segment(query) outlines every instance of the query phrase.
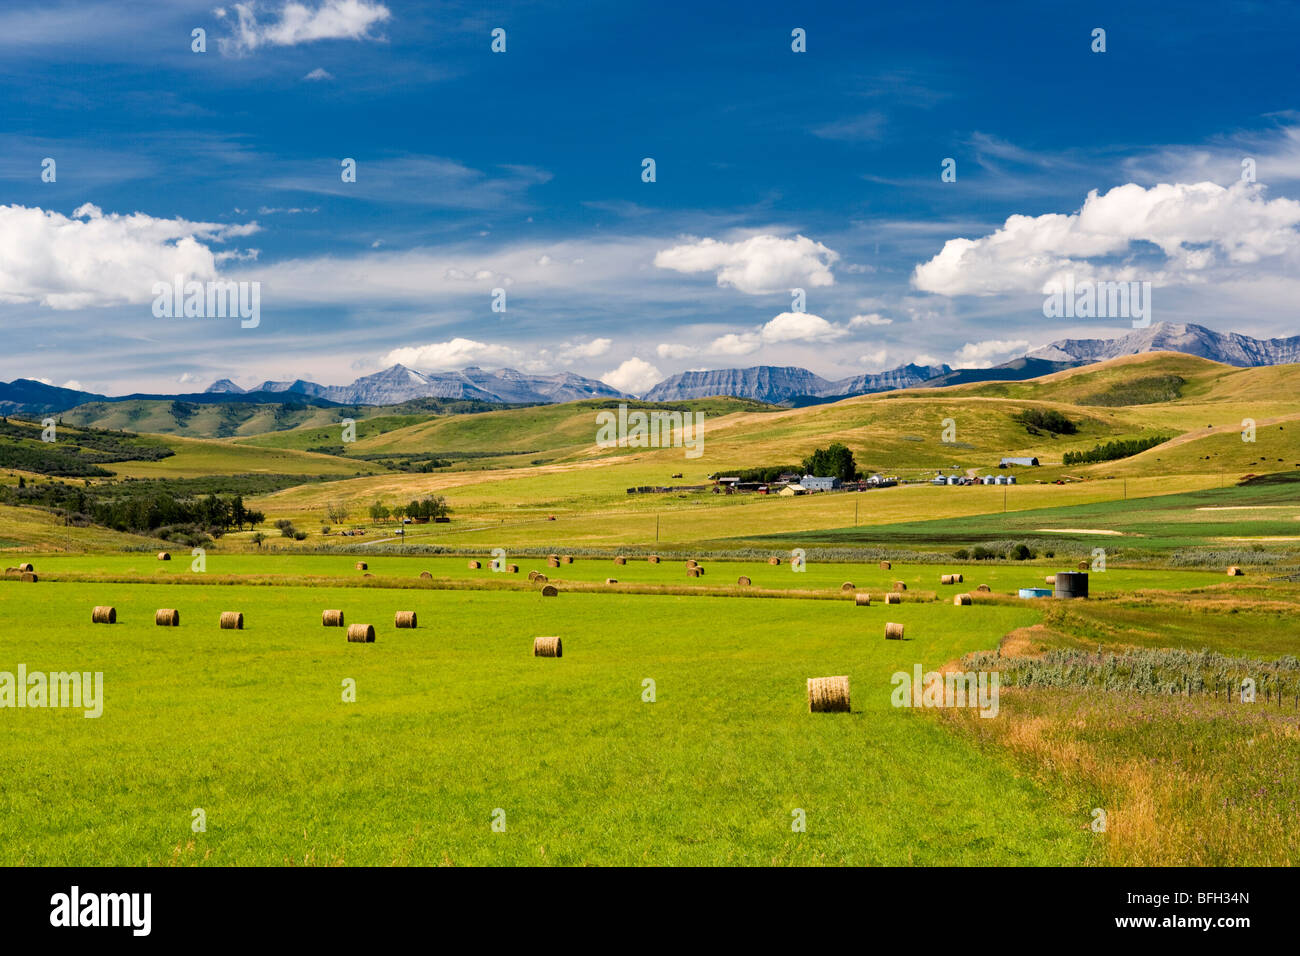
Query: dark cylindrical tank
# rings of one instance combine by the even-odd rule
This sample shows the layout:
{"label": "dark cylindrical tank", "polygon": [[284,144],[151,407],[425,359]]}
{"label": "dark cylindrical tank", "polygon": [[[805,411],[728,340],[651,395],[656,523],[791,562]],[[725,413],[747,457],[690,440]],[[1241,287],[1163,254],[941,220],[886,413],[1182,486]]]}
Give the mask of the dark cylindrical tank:
{"label": "dark cylindrical tank", "polygon": [[1076,598],[1085,598],[1089,597],[1088,572],[1057,572],[1055,576],[1054,597],[1067,599]]}

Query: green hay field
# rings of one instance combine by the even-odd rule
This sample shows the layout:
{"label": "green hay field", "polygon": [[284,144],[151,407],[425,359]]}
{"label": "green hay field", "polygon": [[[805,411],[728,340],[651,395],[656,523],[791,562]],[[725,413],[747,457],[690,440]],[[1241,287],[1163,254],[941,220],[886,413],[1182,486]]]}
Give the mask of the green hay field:
{"label": "green hay field", "polygon": [[[1023,607],[916,605],[858,608],[846,603],[636,596],[381,591],[346,588],[251,588],[63,583],[39,586],[51,599],[33,603],[30,586],[0,586],[3,669],[104,671],[105,705],[98,720],[67,710],[7,711],[0,758],[11,771],[0,795],[0,864],[324,864],[1068,864],[1090,859],[1086,808],[1050,801],[1045,792],[920,712],[891,708],[889,676],[920,662],[928,670],[971,650],[995,647],[1001,635],[1036,616]],[[846,673],[853,683],[853,714],[808,714],[805,680]],[[343,608],[349,622],[374,622],[376,644],[348,644],[342,630],[319,625],[325,607]],[[557,661],[530,657],[533,636],[561,634],[565,655]],[[118,625],[91,625],[90,608],[109,599],[118,607]],[[220,631],[216,617],[229,608],[245,612],[245,631]],[[391,618],[395,609],[417,609],[421,627],[397,632]],[[154,627],[156,607],[179,608],[181,628]],[[885,619],[905,623],[909,640],[884,642]],[[193,809],[206,812],[207,831],[191,832]],[[806,812],[808,832],[791,831],[795,809]],[[646,678],[656,681],[656,703],[642,702]],[[356,703],[341,701],[346,679],[356,681]],[[491,829],[496,809],[505,810],[506,832]]]}

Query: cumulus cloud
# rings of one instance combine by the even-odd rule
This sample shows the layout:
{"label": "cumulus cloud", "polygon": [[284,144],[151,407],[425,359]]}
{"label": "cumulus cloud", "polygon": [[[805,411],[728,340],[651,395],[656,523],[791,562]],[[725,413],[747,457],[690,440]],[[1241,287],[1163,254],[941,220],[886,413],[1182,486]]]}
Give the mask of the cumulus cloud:
{"label": "cumulus cloud", "polygon": [[[1300,202],[1284,198],[1266,200],[1262,185],[1240,181],[1226,188],[1208,181],[1194,184],[1161,184],[1148,188],[1130,183],[1101,194],[1091,190],[1079,211],[1068,215],[1011,216],[998,231],[976,240],[961,238],[948,240],[937,256],[915,268],[911,284],[924,291],[947,295],[1035,292],[1071,273],[1077,278],[1149,279],[1167,284],[1201,281],[1211,267],[1247,265],[1300,250]],[[1137,270],[1131,262],[1118,265],[1090,261],[1134,252],[1137,242],[1151,243],[1164,254],[1164,264],[1153,270]]]}
{"label": "cumulus cloud", "polygon": [[654,263],[655,267],[686,273],[715,272],[718,286],[729,286],[748,294],[766,294],[798,288],[831,286],[835,281],[830,267],[840,258],[838,254],[824,245],[801,235],[791,238],[768,235],[759,235],[735,242],[723,242],[711,238],[695,239],[656,253]]}
{"label": "cumulus cloud", "polygon": [[[727,355],[742,355],[754,352],[766,345],[796,342],[830,342],[848,335],[847,330],[811,313],[787,312],[778,315],[756,330],[737,333],[729,333],[715,338],[706,349],[709,353]],[[664,357],[678,357],[664,353],[665,346],[660,346],[660,355]],[[666,348],[681,349],[681,345]]]}
{"label": "cumulus cloud", "polygon": [[471,365],[502,365],[521,362],[525,356],[520,350],[507,346],[458,337],[447,341],[394,349],[383,358],[384,365],[400,364],[420,369],[437,370],[457,369]]}
{"label": "cumulus cloud", "polygon": [[391,13],[385,5],[364,0],[327,0],[313,7],[291,0],[280,11],[277,19],[259,23],[254,2],[233,4],[237,21],[233,24],[233,36],[218,41],[223,54],[237,55],[252,51],[263,46],[292,46],[327,39],[346,39],[357,40],[372,39],[371,28],[390,19]]}
{"label": "cumulus cloud", "polygon": [[1013,340],[989,340],[973,343],[967,343],[954,353],[954,361],[963,367],[986,368],[1024,354],[1029,345],[1027,340],[1015,339]]}
{"label": "cumulus cloud", "polygon": [[205,244],[253,234],[260,228],[255,224],[220,224],[156,218],[141,213],[105,215],[99,207],[86,203],[76,209],[70,218],[59,213],[16,205],[0,206],[0,301],[21,303],[34,302],[59,310],[147,302],[153,300],[152,285],[159,281],[171,282],[178,273],[186,280],[208,281],[217,277],[218,256]]}
{"label": "cumulus cloud", "polygon": [[304,76],[303,79],[309,81],[319,81],[330,80],[334,79],[333,75],[323,68],[316,68]]}
{"label": "cumulus cloud", "polygon": [[797,341],[820,342],[832,341],[848,334],[845,330],[812,313],[800,312],[786,312],[778,315],[764,325],[759,334],[764,344],[770,344]]}
{"label": "cumulus cloud", "polygon": [[700,350],[693,346],[671,343],[661,343],[656,348],[656,353],[660,358],[669,359],[679,359],[688,357],[695,354]]}
{"label": "cumulus cloud", "polygon": [[637,357],[626,359],[618,367],[601,376],[600,380],[620,391],[635,395],[643,394],[663,379],[662,373],[653,365]]}
{"label": "cumulus cloud", "polygon": [[586,342],[566,343],[559,348],[558,355],[559,361],[564,363],[599,357],[609,352],[613,341],[608,338],[595,338]]}
{"label": "cumulus cloud", "polygon": [[848,323],[848,328],[853,329],[877,326],[884,326],[892,324],[892,319],[882,316],[877,313],[872,313],[853,316]]}

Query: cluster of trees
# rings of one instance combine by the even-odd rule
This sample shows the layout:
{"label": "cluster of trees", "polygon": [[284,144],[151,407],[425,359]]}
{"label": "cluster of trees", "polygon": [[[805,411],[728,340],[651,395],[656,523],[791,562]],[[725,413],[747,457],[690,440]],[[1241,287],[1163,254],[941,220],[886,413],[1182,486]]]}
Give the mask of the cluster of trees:
{"label": "cluster of trees", "polygon": [[369,508],[370,517],[375,524],[393,518],[399,521],[408,517],[414,520],[425,521],[446,516],[451,512],[444,497],[437,495],[433,495],[422,499],[412,500],[408,505],[397,505],[391,509],[380,500],[376,500]]}
{"label": "cluster of trees", "polygon": [[226,496],[211,494],[204,496],[182,497],[148,485],[137,488],[129,485],[77,486],[55,481],[30,484],[20,479],[19,487],[0,486],[0,501],[10,504],[47,507],[76,524],[92,523],[122,531],[149,533],[168,528],[179,528],[192,535],[210,534],[218,536],[232,529],[240,530],[264,522],[264,514],[245,506],[242,495]]}
{"label": "cluster of trees", "polygon": [[[953,555],[957,560],[998,560],[1002,559],[1022,561],[1035,559],[1039,555],[1023,542],[1014,545],[1005,551],[989,549],[983,546],[976,546],[970,550],[963,548],[956,550]],[[1045,556],[1049,558],[1054,557],[1054,551],[1046,551]]]}
{"label": "cluster of trees", "polygon": [[803,462],[804,473],[817,477],[835,477],[847,482],[858,480],[860,474],[851,451],[848,447],[840,443],[832,443],[827,449],[818,449]]}
{"label": "cluster of trees", "polygon": [[1077,425],[1061,413],[1053,409],[1030,408],[1022,411],[1012,418],[1024,425],[1031,434],[1038,434],[1041,430],[1054,434],[1073,434],[1077,432]]}
{"label": "cluster of trees", "polygon": [[799,465],[790,465],[786,466],[775,466],[754,468],[728,472],[737,476],[743,482],[752,482],[769,483],[776,482],[782,474],[804,473]]}
{"label": "cluster of trees", "polygon": [[1104,445],[1098,444],[1091,450],[1079,452],[1066,452],[1063,457],[1063,465],[1086,464],[1114,460],[1132,456],[1169,440],[1168,436],[1152,436],[1152,437],[1110,441]]}

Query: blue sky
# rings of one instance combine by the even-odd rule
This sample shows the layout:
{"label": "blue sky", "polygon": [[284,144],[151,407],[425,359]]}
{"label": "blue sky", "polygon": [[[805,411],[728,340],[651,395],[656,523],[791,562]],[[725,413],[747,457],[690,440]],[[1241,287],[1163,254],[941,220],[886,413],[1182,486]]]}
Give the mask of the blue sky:
{"label": "blue sky", "polygon": [[[572,370],[635,392],[683,369],[789,363],[835,378],[919,361],[988,366],[1060,337],[1114,337],[1132,329],[1127,319],[1045,319],[1042,284],[1061,275],[1153,282],[1153,318],[1269,337],[1299,333],[1300,117],[1294,49],[1300,10],[1288,4],[777,4],[420,4],[386,0],[266,0],[253,4],[7,2],[0,11],[0,314],[9,332],[0,378],[31,377],[108,392],[196,390],[223,376],[247,386],[268,378],[341,383],[399,361],[424,370],[505,365],[537,372]],[[261,283],[261,323],[253,329],[227,318],[155,318],[152,283],[180,271],[197,282],[218,278]],[[356,183],[340,180],[340,161],[357,160]],[[506,30],[506,52],[491,52],[491,30]],[[940,182],[943,159],[956,160],[956,182]],[[206,30],[206,53],[191,51],[193,28]],[[806,30],[806,53],[791,50],[793,29]],[[492,311],[492,289],[506,289],[506,311]],[[806,312],[791,309],[794,287],[806,290]],[[1106,30],[1106,52],[1092,52],[1094,28]],[[56,160],[56,181],[41,181],[44,158]],[[645,157],[655,159],[656,182],[641,181]],[[1242,181],[1242,159],[1255,161],[1255,182]]]}

